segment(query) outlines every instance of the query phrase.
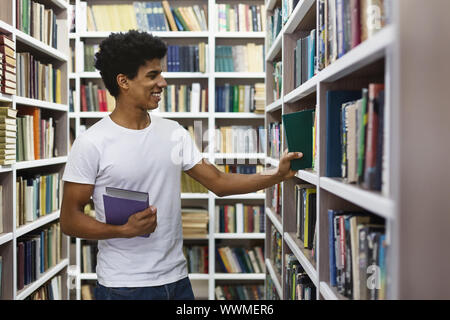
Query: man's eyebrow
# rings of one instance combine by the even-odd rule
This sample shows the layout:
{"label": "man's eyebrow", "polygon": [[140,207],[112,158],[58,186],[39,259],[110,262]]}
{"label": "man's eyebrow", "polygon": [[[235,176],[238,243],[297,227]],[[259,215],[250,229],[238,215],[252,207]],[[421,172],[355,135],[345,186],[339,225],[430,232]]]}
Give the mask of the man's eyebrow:
{"label": "man's eyebrow", "polygon": [[162,73],[162,70],[151,70],[146,73],[148,74],[157,74]]}

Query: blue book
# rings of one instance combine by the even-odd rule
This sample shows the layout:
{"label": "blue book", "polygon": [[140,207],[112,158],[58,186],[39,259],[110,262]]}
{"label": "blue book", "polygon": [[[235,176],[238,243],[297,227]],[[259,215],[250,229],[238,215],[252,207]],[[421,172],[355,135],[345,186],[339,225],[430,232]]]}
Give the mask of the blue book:
{"label": "blue book", "polygon": [[344,10],[344,0],[336,0],[336,15],[337,35],[338,57],[342,57],[345,53],[345,36],[344,32],[345,32]]}
{"label": "blue book", "polygon": [[[149,197],[148,193],[109,187],[106,187],[106,194],[103,194],[103,198],[105,215],[105,223],[113,225],[122,225],[126,224],[130,216],[149,207]],[[145,234],[140,237],[149,237],[150,234]]]}
{"label": "blue book", "polygon": [[146,11],[145,9],[147,21],[149,31],[154,31],[156,30],[154,22],[153,13],[153,3],[151,2],[147,2],[145,3]]}
{"label": "blue book", "polygon": [[173,63],[175,73],[180,71],[180,62],[179,55],[180,47],[177,45],[175,45],[174,48],[174,58]]}
{"label": "blue book", "polygon": [[44,255],[45,241],[44,243],[45,235],[45,231],[41,231],[40,236],[41,245],[40,248],[40,272],[41,274],[45,272],[44,265],[45,267]]}
{"label": "blue book", "polygon": [[326,96],[326,113],[327,111],[326,120],[326,165],[325,176],[330,177],[341,177],[342,169],[341,171],[342,151],[340,133],[341,112],[342,104],[352,101],[357,100],[361,98],[361,91],[327,91]]}
{"label": "blue book", "polygon": [[182,24],[175,13],[173,9],[171,9],[172,15],[179,31],[185,31],[185,29],[184,29]]}

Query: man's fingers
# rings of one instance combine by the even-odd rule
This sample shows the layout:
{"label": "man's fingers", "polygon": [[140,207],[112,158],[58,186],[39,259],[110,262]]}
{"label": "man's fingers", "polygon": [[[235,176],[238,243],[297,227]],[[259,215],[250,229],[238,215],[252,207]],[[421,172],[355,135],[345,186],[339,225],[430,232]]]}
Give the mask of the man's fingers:
{"label": "man's fingers", "polygon": [[286,155],[287,160],[291,160],[303,157],[303,153],[299,152],[291,152]]}
{"label": "man's fingers", "polygon": [[150,216],[156,214],[157,209],[153,206],[150,206],[144,210],[140,212],[136,213],[136,217],[139,219],[144,219]]}

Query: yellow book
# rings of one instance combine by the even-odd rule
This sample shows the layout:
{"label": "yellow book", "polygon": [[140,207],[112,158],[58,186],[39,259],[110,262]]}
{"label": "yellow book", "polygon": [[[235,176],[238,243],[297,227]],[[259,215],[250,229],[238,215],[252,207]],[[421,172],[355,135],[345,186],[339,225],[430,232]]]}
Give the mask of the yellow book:
{"label": "yellow book", "polygon": [[239,112],[244,112],[245,106],[245,87],[244,85],[240,85],[238,86],[239,90],[239,108]]}
{"label": "yellow book", "polygon": [[232,270],[229,260],[228,262],[227,256],[225,252],[225,248],[219,248],[217,249],[224,265],[228,273],[233,273],[233,268]]}
{"label": "yellow book", "polygon": [[202,30],[199,22],[192,7],[190,6],[185,8],[185,11],[190,18],[195,29],[195,31],[200,31]]}
{"label": "yellow book", "polygon": [[311,188],[307,188],[309,189],[306,189],[306,203],[304,215],[304,248],[308,248],[309,246],[309,242],[308,240],[309,236],[309,232],[308,227],[310,215],[309,209],[310,205],[310,195],[314,193],[316,193],[316,189]]}
{"label": "yellow book", "polygon": [[187,12],[186,9],[188,8],[184,7],[179,7],[178,10],[189,29],[189,31],[196,31],[196,30],[195,26],[191,20],[190,16]]}
{"label": "yellow book", "polygon": [[126,5],[126,6],[128,13],[129,25],[129,29],[127,30],[134,29],[138,29],[138,26],[135,12],[134,11],[133,5],[129,4],[131,5]]}
{"label": "yellow book", "polygon": [[170,31],[178,31],[177,25],[176,24],[172,13],[170,9],[170,6],[167,0],[163,0],[162,3],[165,15],[166,16],[170,27]]}
{"label": "yellow book", "polygon": [[6,124],[0,123],[0,128],[1,130],[5,130],[16,131],[17,127],[15,123],[13,124]]}
{"label": "yellow book", "polygon": [[256,58],[255,60],[256,55],[255,44],[253,43],[248,43],[247,46],[247,56],[248,68],[248,72],[256,72],[256,62],[255,64]]}

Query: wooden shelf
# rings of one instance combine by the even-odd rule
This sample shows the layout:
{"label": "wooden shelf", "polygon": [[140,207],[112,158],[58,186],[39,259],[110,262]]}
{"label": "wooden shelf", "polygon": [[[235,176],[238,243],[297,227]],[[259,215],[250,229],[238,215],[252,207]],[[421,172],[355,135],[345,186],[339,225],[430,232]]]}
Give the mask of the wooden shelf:
{"label": "wooden shelf", "polygon": [[19,237],[24,235],[43,226],[44,225],[55,221],[59,219],[60,212],[59,210],[54,212],[43,216],[32,222],[30,222],[17,228],[15,233],[16,237]]}

